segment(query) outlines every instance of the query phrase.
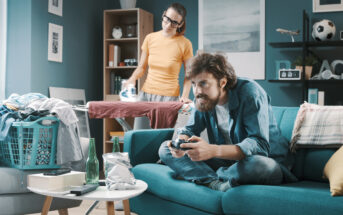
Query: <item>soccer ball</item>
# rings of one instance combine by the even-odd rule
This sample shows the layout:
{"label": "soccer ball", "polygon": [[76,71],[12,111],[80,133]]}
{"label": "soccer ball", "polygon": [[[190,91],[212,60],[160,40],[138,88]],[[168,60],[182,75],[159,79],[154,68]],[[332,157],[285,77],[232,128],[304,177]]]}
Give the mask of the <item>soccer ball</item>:
{"label": "soccer ball", "polygon": [[312,36],[314,40],[319,41],[323,41],[332,39],[335,35],[336,31],[336,28],[333,22],[329,20],[325,19],[315,23],[313,26]]}

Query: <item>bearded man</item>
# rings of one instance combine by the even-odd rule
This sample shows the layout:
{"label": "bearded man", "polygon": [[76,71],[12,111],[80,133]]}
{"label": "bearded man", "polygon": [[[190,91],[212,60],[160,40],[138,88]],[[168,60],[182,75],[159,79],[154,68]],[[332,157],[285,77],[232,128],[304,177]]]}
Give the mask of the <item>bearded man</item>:
{"label": "bearded man", "polygon": [[[283,137],[274,117],[269,97],[261,86],[254,81],[246,78],[237,78],[233,68],[223,55],[203,53],[195,56],[186,77],[191,80],[196,108],[192,113],[186,127],[178,130],[178,138],[189,142],[180,144],[181,149],[174,148],[171,141],[167,141],[161,144],[159,151],[160,160],[174,170],[178,177],[199,184],[207,186],[212,189],[225,192],[232,187],[247,184],[264,184],[275,185],[280,184],[284,181],[288,182],[297,180],[290,170],[292,162],[287,140]],[[199,137],[201,132],[207,128],[209,142]]]}

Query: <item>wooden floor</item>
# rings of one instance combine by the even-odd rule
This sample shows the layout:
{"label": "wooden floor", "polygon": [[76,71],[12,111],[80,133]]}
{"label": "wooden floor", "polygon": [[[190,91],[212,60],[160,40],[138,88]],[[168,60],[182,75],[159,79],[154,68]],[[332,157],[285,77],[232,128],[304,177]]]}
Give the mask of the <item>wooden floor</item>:
{"label": "wooden floor", "polygon": [[[88,209],[93,203],[95,201],[92,201],[84,200],[79,207],[72,208],[68,209],[69,215],[85,215],[85,214]],[[104,202],[100,202],[93,210],[90,214],[91,215],[106,215],[107,213],[106,207],[106,203]],[[47,214],[49,215],[59,215],[58,212],[59,211],[52,211]],[[124,215],[124,211],[115,211],[115,215]],[[135,213],[131,212],[131,215],[138,215]],[[40,215],[40,213],[36,213],[38,214],[30,214],[33,215]]]}

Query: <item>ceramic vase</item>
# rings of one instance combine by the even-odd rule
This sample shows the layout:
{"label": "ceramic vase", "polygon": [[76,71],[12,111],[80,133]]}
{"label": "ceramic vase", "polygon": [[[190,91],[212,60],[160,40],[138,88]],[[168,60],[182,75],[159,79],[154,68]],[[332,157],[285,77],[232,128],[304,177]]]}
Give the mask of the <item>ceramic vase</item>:
{"label": "ceramic vase", "polygon": [[136,6],[136,0],[120,0],[120,4],[122,9],[126,9],[135,8]]}

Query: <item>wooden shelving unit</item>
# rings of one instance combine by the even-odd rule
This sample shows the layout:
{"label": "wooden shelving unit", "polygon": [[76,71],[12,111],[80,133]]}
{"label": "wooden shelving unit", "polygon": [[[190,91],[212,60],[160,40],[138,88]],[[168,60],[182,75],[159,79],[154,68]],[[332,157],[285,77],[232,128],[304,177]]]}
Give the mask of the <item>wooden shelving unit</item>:
{"label": "wooden shelving unit", "polygon": [[[124,9],[104,10],[103,31],[103,97],[104,101],[119,101],[119,95],[115,94],[111,94],[111,73],[113,73],[117,76],[119,76],[123,79],[129,78],[137,66],[109,66],[109,44],[118,45],[120,48],[121,59],[119,60],[122,62],[126,59],[130,59],[134,58],[138,62],[140,58],[142,44],[146,35],[153,31],[153,15],[147,11],[137,8],[132,9]],[[122,131],[121,126],[117,123],[115,119],[103,119],[103,152],[107,153],[112,151],[112,145],[110,133],[112,131]],[[128,25],[136,25],[136,37],[125,37],[126,33],[125,30]],[[112,30],[115,26],[119,26],[123,32],[122,38],[118,39],[114,39],[112,36]],[[138,93],[144,82],[145,76],[137,81],[136,88]],[[127,119],[129,123],[133,124],[133,119]]]}

